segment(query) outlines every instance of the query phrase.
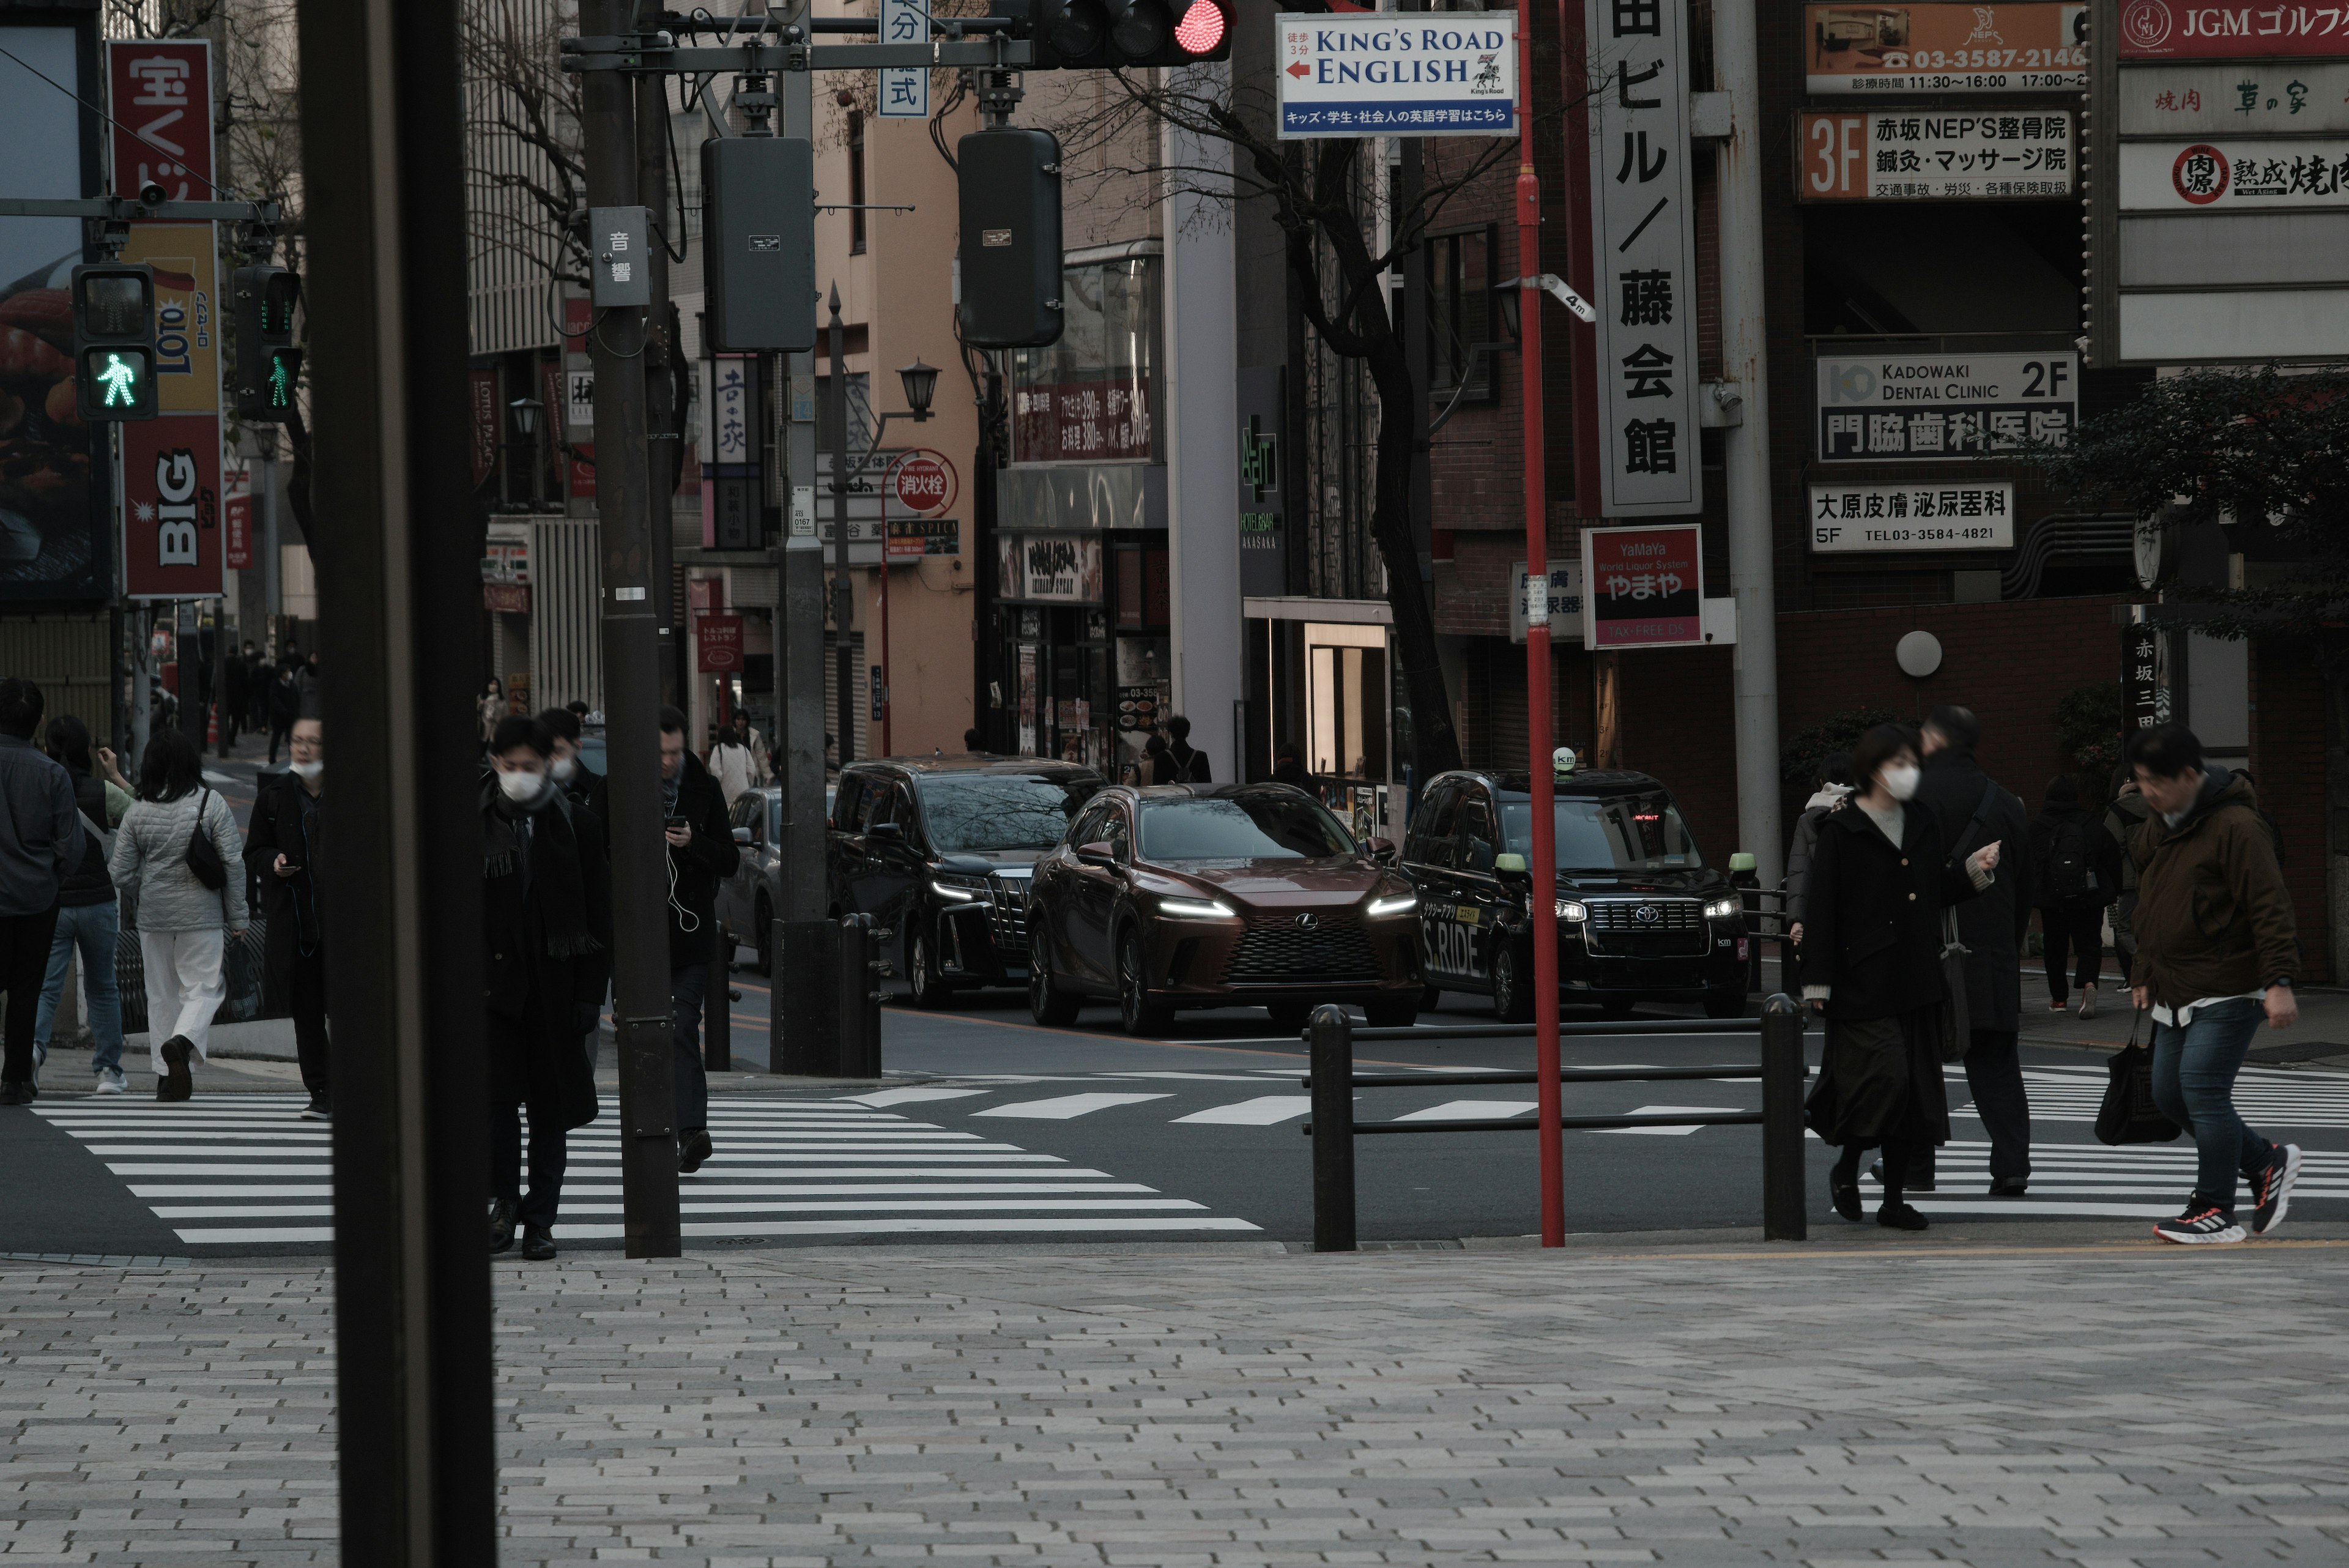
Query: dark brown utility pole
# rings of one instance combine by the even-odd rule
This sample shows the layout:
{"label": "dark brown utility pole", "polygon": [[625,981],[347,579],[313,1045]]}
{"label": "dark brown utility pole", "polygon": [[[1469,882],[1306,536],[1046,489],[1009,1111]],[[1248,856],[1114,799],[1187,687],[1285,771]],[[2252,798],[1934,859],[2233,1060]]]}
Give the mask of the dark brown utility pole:
{"label": "dark brown utility pole", "polygon": [[480,787],[472,639],[446,632],[469,624],[479,601],[480,516],[467,464],[465,210],[458,0],[300,0],[297,13],[309,258],[306,286],[316,502],[333,524],[316,535],[323,720],[336,746],[330,819],[320,867],[338,894],[324,907],[327,1000],[333,1020],[336,1314],[341,1561],[354,1568],[460,1568],[497,1560],[491,1284],[484,1216],[490,1183],[481,971]]}
{"label": "dark brown utility pole", "polygon": [[[678,1256],[681,1246],[673,1080],[667,917],[667,870],[658,765],[659,604],[669,585],[655,576],[657,558],[651,527],[646,379],[637,359],[647,347],[646,323],[640,307],[596,309],[588,337],[595,379],[596,500],[599,514],[608,807],[614,916],[614,1006],[618,1046],[625,1246],[629,1258]],[[617,70],[585,71],[582,90],[587,198],[591,209],[640,205],[632,86]],[[616,0],[581,0],[579,27],[585,36],[611,36],[626,30],[630,7]],[[605,238],[590,233],[591,254]]]}
{"label": "dark brown utility pole", "polygon": [[657,626],[660,699],[690,712],[687,686],[690,669],[684,648],[684,629],[677,620],[671,503],[683,452],[677,414],[686,397],[677,379],[685,366],[671,329],[670,252],[685,245],[681,223],[674,224],[667,156],[669,119],[667,77],[650,73],[635,79],[636,152],[639,200],[650,212],[655,243],[647,257],[652,297],[647,317],[646,351],[641,361],[651,438],[648,463],[648,525],[652,546],[652,597]]}

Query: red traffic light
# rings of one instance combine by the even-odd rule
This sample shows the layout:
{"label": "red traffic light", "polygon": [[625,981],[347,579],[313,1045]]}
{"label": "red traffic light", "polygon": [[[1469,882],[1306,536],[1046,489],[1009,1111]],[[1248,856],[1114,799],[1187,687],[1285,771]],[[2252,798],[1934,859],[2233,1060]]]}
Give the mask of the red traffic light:
{"label": "red traffic light", "polygon": [[1174,30],[1174,41],[1185,53],[1195,57],[1213,55],[1225,45],[1228,31],[1227,20],[1219,0],[1193,0]]}

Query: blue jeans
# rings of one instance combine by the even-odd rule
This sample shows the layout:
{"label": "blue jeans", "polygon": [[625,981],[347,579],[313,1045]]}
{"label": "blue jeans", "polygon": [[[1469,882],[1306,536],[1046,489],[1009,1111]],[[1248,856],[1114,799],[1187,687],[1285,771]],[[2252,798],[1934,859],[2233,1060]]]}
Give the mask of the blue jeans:
{"label": "blue jeans", "polygon": [[681,966],[672,969],[673,1060],[676,1126],[681,1136],[708,1127],[708,1086],[699,1038],[702,1013],[710,968],[705,963]]}
{"label": "blue jeans", "polygon": [[119,915],[118,904],[111,899],[97,904],[59,908],[36,1015],[35,1040],[45,1054],[50,1042],[52,1023],[62,995],[70,959],[78,945],[89,1013],[88,1022],[95,1039],[94,1073],[119,1070],[124,1039],[116,965]]}
{"label": "blue jeans", "polygon": [[2245,997],[2199,1008],[2186,1026],[2155,1023],[2151,1092],[2159,1110],[2196,1139],[2198,1158],[2197,1194],[2230,1214],[2234,1209],[2237,1176],[2253,1177],[2271,1159],[2273,1145],[2242,1123],[2231,1102],[2231,1088],[2265,1014],[2261,1002]]}

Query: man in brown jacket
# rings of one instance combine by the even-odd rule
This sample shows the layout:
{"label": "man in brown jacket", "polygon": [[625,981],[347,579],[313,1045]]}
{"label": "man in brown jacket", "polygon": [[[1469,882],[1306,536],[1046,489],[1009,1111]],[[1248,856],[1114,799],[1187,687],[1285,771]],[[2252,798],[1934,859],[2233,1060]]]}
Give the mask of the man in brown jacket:
{"label": "man in brown jacket", "polygon": [[2234,1213],[2237,1174],[2249,1181],[2255,1208],[2252,1233],[2267,1233],[2283,1220],[2302,1158],[2297,1145],[2275,1145],[2245,1126],[2231,1102],[2231,1088],[2262,1019],[2272,1028],[2289,1027],[2299,1018],[2292,986],[2299,970],[2292,909],[2251,784],[2222,768],[2207,768],[2198,737],[2182,725],[2165,725],[2132,736],[2126,755],[2150,812],[2126,847],[2137,874],[2137,901],[2132,922],[2138,945],[2131,974],[2135,1004],[2154,1013],[2153,1095],[2163,1113],[2196,1137],[2198,1182],[2182,1215],[2154,1227],[2160,1239],[2181,1243],[2231,1243],[2246,1239]]}

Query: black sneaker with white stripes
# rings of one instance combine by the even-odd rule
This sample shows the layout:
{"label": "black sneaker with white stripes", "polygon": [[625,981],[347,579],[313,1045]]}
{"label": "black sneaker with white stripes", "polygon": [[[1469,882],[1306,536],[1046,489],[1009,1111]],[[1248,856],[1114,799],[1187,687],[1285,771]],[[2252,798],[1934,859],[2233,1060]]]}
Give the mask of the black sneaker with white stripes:
{"label": "black sneaker with white stripes", "polygon": [[2294,1144],[2273,1146],[2268,1164],[2251,1179],[2255,1208],[2252,1234],[2266,1234],[2282,1222],[2288,1210],[2291,1193],[2300,1176],[2302,1160],[2302,1149]]}
{"label": "black sneaker with white stripes", "polygon": [[2158,1240],[2181,1244],[2222,1244],[2244,1242],[2248,1235],[2231,1215],[2198,1193],[2190,1199],[2184,1212],[2177,1218],[2158,1222],[2153,1229]]}

